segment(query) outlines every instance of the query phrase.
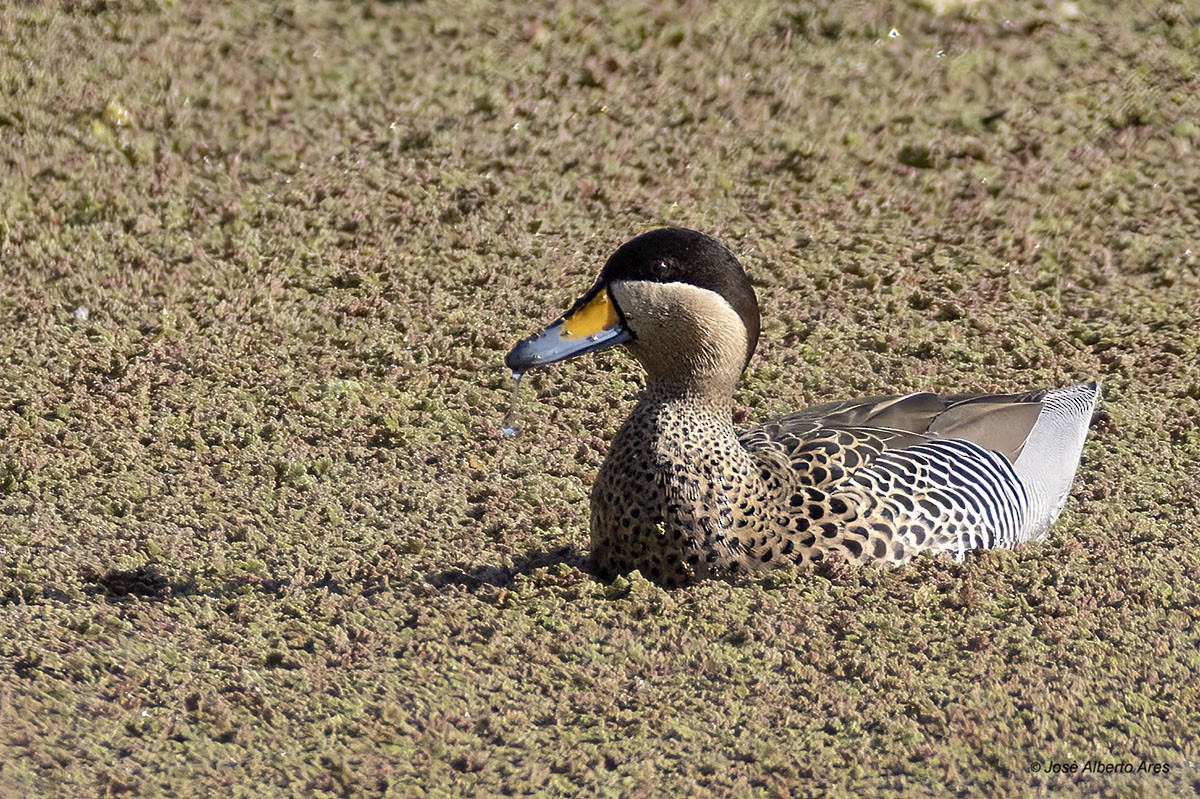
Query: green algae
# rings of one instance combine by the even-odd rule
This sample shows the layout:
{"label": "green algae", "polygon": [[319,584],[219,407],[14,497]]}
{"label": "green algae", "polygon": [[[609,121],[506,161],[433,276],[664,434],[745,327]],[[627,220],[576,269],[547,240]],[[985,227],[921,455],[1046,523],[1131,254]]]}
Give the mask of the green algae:
{"label": "green algae", "polygon": [[[14,8],[0,17],[0,84],[15,101],[0,113],[0,793],[277,796],[646,795],[732,796],[1185,795],[1198,792],[1197,518],[1200,388],[1196,14],[1183,3],[1114,10],[1097,4],[723,4],[703,6],[296,3],[219,7],[175,3]],[[636,574],[603,585],[586,574],[587,489],[639,382],[634,364],[616,352],[526,375],[522,437],[502,437],[511,388],[502,353],[584,291],[608,252],[632,234],[661,223],[686,224],[722,238],[744,258],[765,306],[763,341],[739,396],[747,422],[831,398],[896,390],[1006,390],[1099,377],[1106,393],[1067,512],[1045,544],[953,562],[929,558],[897,571],[826,569],[665,592]],[[1093,761],[1169,764],[1167,774],[1045,774],[1032,764]]]}

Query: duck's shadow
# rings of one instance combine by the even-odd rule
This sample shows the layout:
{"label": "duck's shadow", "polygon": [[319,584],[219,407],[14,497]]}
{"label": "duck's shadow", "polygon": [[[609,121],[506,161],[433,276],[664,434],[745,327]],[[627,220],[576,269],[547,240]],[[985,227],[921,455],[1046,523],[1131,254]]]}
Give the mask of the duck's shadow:
{"label": "duck's shadow", "polygon": [[511,566],[483,565],[468,570],[453,568],[430,574],[426,579],[426,583],[439,588],[456,585],[473,591],[484,586],[509,587],[518,576],[529,576],[538,570],[564,564],[592,577],[589,559],[573,545],[552,550],[531,552],[515,558]]}

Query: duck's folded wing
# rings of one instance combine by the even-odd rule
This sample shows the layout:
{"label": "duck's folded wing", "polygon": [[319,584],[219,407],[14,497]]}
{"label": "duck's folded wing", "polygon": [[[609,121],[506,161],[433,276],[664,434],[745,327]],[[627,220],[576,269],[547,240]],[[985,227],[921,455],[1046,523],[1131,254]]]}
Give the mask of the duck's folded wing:
{"label": "duck's folded wing", "polygon": [[786,461],[793,478],[815,488],[839,483],[856,470],[870,464],[883,452],[905,449],[938,440],[963,440],[1005,457],[1010,463],[1016,460],[1040,412],[1045,391],[1008,395],[985,394],[942,396],[926,392],[903,395],[865,398],[814,406],[742,433],[741,443],[758,458]]}
{"label": "duck's folded wing", "polygon": [[769,422],[764,427],[775,427],[784,430],[809,423],[815,423],[820,426],[864,427],[885,428],[917,433],[924,433],[936,417],[947,409],[947,400],[933,393],[921,392],[904,395],[879,396],[827,403],[810,407]]}
{"label": "duck's folded wing", "polygon": [[940,439],[954,439],[972,442],[986,450],[1003,454],[1012,464],[1016,461],[1041,413],[1046,392],[1042,391],[1021,395],[976,395],[949,402],[946,410],[935,416],[926,433]]}

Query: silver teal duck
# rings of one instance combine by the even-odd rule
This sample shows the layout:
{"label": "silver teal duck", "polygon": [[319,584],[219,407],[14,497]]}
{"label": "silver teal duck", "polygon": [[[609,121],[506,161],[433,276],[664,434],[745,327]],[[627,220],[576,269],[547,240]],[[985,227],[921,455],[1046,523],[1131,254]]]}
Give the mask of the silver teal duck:
{"label": "silver teal duck", "polygon": [[635,356],[646,372],[646,386],[615,438],[591,492],[591,555],[595,572],[605,578],[637,569],[660,585],[675,586],[706,578],[731,578],[838,555],[852,563],[905,563],[920,552],[955,554],[1043,539],[1064,508],[1099,394],[1098,382],[1007,395],[914,393],[822,404],[738,433],[732,422],[733,395],[760,336],[760,314],[756,294],[739,260],[719,242],[694,230],[667,228],[646,233],[622,245],[606,263],[595,285],[561,318],[512,348],[505,362],[515,373],[620,344]]}

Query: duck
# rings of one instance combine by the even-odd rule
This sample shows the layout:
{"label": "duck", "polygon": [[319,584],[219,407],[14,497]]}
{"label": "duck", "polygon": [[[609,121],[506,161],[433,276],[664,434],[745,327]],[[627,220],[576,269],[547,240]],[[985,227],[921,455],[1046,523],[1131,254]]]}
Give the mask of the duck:
{"label": "duck", "polygon": [[826,402],[739,432],[733,424],[734,394],[758,345],[761,310],[751,280],[737,257],[717,240],[692,229],[670,227],[647,231],[619,247],[605,263],[594,285],[560,318],[513,346],[504,361],[514,374],[621,345],[645,370],[645,386],[614,438],[590,493],[591,568],[603,580],[637,571],[660,586],[676,587],[708,579],[740,580],[773,569],[840,558],[853,564],[905,564],[921,553],[948,553],[960,560],[969,552],[1042,541],[1065,507],[1100,392],[1099,382],[1009,394],[939,394],[923,392]]}

